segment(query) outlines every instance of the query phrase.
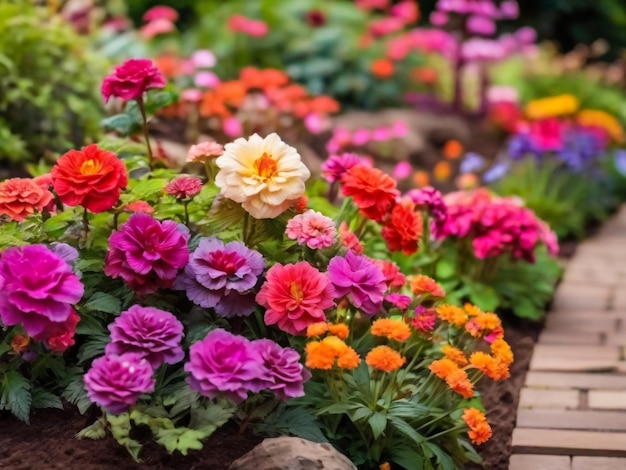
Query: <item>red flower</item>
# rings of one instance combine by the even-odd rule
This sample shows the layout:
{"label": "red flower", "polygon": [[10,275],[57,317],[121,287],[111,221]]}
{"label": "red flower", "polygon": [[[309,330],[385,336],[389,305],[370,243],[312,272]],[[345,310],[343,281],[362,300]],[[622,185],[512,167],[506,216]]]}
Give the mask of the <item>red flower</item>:
{"label": "red flower", "polygon": [[59,324],[51,336],[46,341],[52,351],[63,352],[75,343],[74,338],[76,327],[80,319],[74,310],[71,310],[70,314],[65,322]]}
{"label": "red flower", "polygon": [[15,221],[20,222],[24,220],[30,215],[45,208],[53,199],[52,193],[37,183],[34,179],[24,178],[11,178],[0,183],[0,215],[5,215]]}
{"label": "red flower", "polygon": [[422,218],[419,212],[415,211],[415,205],[411,200],[406,200],[401,203],[395,205],[392,210],[391,215],[382,230],[381,235],[385,240],[390,251],[396,252],[401,250],[404,255],[408,256],[414,253],[418,250],[418,241],[422,233]]}
{"label": "red flower", "polygon": [[126,168],[122,161],[113,153],[99,148],[95,143],[87,146],[80,150],[71,150],[61,157],[51,171],[54,189],[63,203],[69,206],[75,206],[79,205],[94,213],[103,212],[112,208],[118,201],[121,190],[127,186],[128,179]]}
{"label": "red flower", "polygon": [[115,68],[115,72],[103,79],[101,90],[104,101],[108,102],[111,96],[121,98],[126,101],[141,98],[144,92],[149,89],[160,88],[164,88],[166,84],[165,78],[149,59],[130,59]]}
{"label": "red flower", "polygon": [[375,221],[380,222],[393,206],[399,193],[397,189],[395,180],[380,170],[363,165],[356,165],[348,170],[342,177],[342,191],[345,196],[352,196],[354,201],[362,214]]}
{"label": "red flower", "polygon": [[173,196],[177,199],[188,199],[193,197],[202,191],[202,183],[200,179],[194,176],[189,176],[183,175],[178,177],[177,177],[166,185],[164,189],[166,193]]}

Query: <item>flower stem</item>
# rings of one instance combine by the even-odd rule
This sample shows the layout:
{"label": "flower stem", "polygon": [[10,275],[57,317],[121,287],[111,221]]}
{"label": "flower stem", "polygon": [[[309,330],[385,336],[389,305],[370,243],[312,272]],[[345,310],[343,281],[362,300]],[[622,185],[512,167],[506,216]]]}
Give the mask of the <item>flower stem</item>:
{"label": "flower stem", "polygon": [[151,169],[153,165],[153,157],[152,150],[150,144],[145,106],[143,99],[143,97],[139,97],[136,101],[142,117],[143,125],[142,124],[144,138],[146,143],[147,150],[149,161],[149,165]]}
{"label": "flower stem", "polygon": [[85,207],[83,214],[82,220],[85,239],[85,243],[86,242],[90,230],[88,216],[88,212],[86,208]]}
{"label": "flower stem", "polygon": [[187,226],[189,226],[190,218],[189,220],[189,215],[188,206],[190,201],[184,201],[183,204],[184,208],[185,224]]}

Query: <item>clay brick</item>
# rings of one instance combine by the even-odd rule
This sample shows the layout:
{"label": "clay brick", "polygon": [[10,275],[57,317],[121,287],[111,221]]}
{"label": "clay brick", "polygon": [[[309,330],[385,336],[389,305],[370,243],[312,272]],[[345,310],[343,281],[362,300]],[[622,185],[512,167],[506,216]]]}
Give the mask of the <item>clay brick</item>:
{"label": "clay brick", "polygon": [[602,431],[621,431],[626,432],[626,413],[616,413],[612,411],[578,410],[525,409],[519,408],[516,420],[516,426],[522,428],[568,429],[573,430]]}
{"label": "clay brick", "polygon": [[594,373],[574,373],[556,372],[528,371],[526,378],[526,386],[531,387],[546,387],[569,388],[586,389],[619,390],[626,389],[626,375],[617,375]]}
{"label": "clay brick", "polygon": [[626,390],[622,391],[589,390],[588,401],[589,407],[593,409],[603,409],[622,410],[626,410]]}
{"label": "clay brick", "polygon": [[526,408],[575,409],[579,406],[579,393],[577,390],[559,389],[547,389],[523,388],[520,393],[519,408]]}
{"label": "clay brick", "polygon": [[530,365],[530,370],[573,371],[581,372],[590,371],[594,371],[617,370],[621,352],[620,348],[603,346],[565,345],[553,345],[537,344],[534,349]]}
{"label": "clay brick", "polygon": [[622,470],[626,469],[626,459],[622,458],[608,457],[574,457],[572,463],[572,470]]}
{"label": "clay brick", "polygon": [[553,311],[565,310],[563,311],[587,310],[591,309],[600,311],[608,309],[610,294],[610,287],[603,285],[592,285],[585,283],[565,282],[558,286],[552,306]]}
{"label": "clay brick", "polygon": [[514,453],[549,454],[559,455],[617,457],[626,457],[626,433],[581,431],[573,430],[556,430],[529,428],[517,428],[513,430],[512,445]]}
{"label": "clay brick", "polygon": [[520,454],[515,454],[510,457],[509,466],[509,470],[571,470],[571,460],[569,456],[540,455]]}

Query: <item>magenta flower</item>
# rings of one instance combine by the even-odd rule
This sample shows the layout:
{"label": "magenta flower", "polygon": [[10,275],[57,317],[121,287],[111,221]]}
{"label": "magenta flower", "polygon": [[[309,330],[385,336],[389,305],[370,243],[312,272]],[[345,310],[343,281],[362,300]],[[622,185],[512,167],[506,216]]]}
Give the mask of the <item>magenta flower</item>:
{"label": "magenta flower", "polygon": [[331,155],[322,165],[322,175],[327,182],[332,183],[339,181],[344,174],[353,167],[357,165],[364,165],[371,166],[368,160],[365,159],[359,155],[354,153],[344,153],[340,155]]}
{"label": "magenta flower", "polygon": [[109,239],[109,249],[105,258],[104,272],[108,277],[116,278],[121,277],[131,288],[141,295],[145,295],[155,292],[160,288],[167,288],[171,286],[178,273],[187,263],[189,256],[187,245],[189,234],[184,226],[180,225],[173,221],[166,221],[160,222],[149,215],[144,213],[137,213],[130,216],[127,222],[122,225],[119,231],[113,233]]}
{"label": "magenta flower", "polygon": [[137,354],[127,353],[120,355],[106,355],[93,361],[91,368],[84,376],[85,387],[88,396],[91,401],[105,408],[110,414],[118,414],[123,412],[130,406],[134,405],[140,396],[153,391],[155,384],[153,377],[153,370],[146,359]]}
{"label": "magenta flower", "polygon": [[298,214],[287,222],[286,231],[288,238],[297,241],[299,245],[306,245],[312,249],[318,249],[330,247],[334,243],[336,234],[336,228],[333,220],[314,210],[308,210],[302,214]]}
{"label": "magenta flower", "polygon": [[164,187],[166,193],[173,196],[177,199],[188,199],[192,198],[202,190],[202,182],[198,177],[185,175],[182,175],[175,178]]}
{"label": "magenta flower", "polygon": [[416,329],[424,333],[430,333],[434,328],[436,320],[436,313],[434,309],[427,309],[420,305],[418,305],[415,310],[415,316],[411,321],[411,325]]}
{"label": "magenta flower", "polygon": [[190,373],[188,380],[190,387],[205,397],[212,398],[223,396],[239,403],[246,399],[248,392],[258,392],[266,387],[267,383],[271,381],[265,374],[264,360],[256,349],[251,347],[250,341],[243,337],[234,335],[222,329],[215,329],[207,334],[204,339],[193,344],[190,348],[190,358],[183,368]]}
{"label": "magenta flower", "polygon": [[448,217],[448,209],[446,204],[443,199],[442,194],[436,189],[432,187],[426,187],[418,189],[410,190],[407,195],[416,205],[416,209],[424,211],[427,211],[432,218],[434,224],[439,226],[445,223]]}
{"label": "magenta flower", "polygon": [[114,72],[103,80],[101,90],[104,101],[107,103],[111,97],[118,97],[126,101],[140,99],[148,89],[155,89],[164,88],[166,84],[165,78],[149,59],[130,59],[115,68]]}
{"label": "magenta flower", "polygon": [[43,245],[37,244],[28,246],[8,248],[0,255],[0,318],[4,326],[21,325],[28,335],[39,341],[45,340],[57,332],[68,319],[73,311],[72,305],[80,301],[85,289],[67,261]]}
{"label": "magenta flower", "polygon": [[291,348],[283,348],[273,341],[266,339],[260,339],[251,342],[251,348],[259,353],[264,365],[266,377],[268,381],[266,388],[273,391],[277,398],[284,400],[297,397],[304,396],[304,383],[311,377],[311,373],[300,364],[300,356],[298,352]]}
{"label": "magenta flower", "polygon": [[142,18],[144,22],[149,22],[157,20],[166,20],[172,22],[176,22],[178,19],[178,14],[176,10],[168,6],[158,5],[147,10],[144,14]]}
{"label": "magenta flower", "polygon": [[480,15],[472,15],[467,18],[466,23],[466,27],[469,32],[473,34],[481,35],[485,36],[489,36],[494,34],[496,30],[495,23],[491,17]]}
{"label": "magenta flower", "polygon": [[260,37],[264,36],[268,33],[269,29],[267,25],[264,21],[250,19],[241,15],[232,15],[228,20],[228,27],[230,31],[243,33],[253,37]]}
{"label": "magenta flower", "polygon": [[410,296],[405,295],[398,293],[391,293],[385,296],[385,301],[402,310],[407,309],[410,305],[412,300]]}
{"label": "magenta flower", "polygon": [[379,312],[381,308],[384,294],[387,289],[385,277],[379,268],[365,256],[356,255],[351,249],[344,258],[337,256],[332,259],[328,266],[328,275],[335,290],[335,298],[346,297],[352,305],[371,316]]}
{"label": "magenta flower", "polygon": [[175,288],[186,292],[188,298],[197,305],[206,308],[214,308],[217,314],[226,317],[250,315],[255,307],[253,289],[265,267],[265,262],[261,254],[248,248],[244,244],[235,241],[225,244],[217,238],[204,238],[199,243],[183,273],[179,275],[174,284]]}
{"label": "magenta flower", "polygon": [[111,334],[111,342],[106,346],[105,353],[110,354],[137,353],[148,361],[154,370],[163,363],[174,364],[182,360],[184,355],[181,345],[183,334],[183,325],[173,314],[156,308],[134,305],[120,314],[108,328]]}

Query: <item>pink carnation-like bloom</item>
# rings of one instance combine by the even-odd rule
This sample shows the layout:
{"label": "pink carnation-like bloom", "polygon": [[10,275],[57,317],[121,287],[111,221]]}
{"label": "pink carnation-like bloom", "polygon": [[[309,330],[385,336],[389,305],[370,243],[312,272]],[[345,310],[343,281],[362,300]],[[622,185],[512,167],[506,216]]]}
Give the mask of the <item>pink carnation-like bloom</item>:
{"label": "pink carnation-like bloom", "polygon": [[57,352],[63,352],[73,345],[75,344],[74,335],[75,335],[76,327],[80,320],[80,318],[72,308],[69,316],[66,321],[55,327],[50,335],[46,340],[46,342],[51,350]]}
{"label": "pink carnation-like bloom", "polygon": [[85,387],[88,396],[91,401],[105,408],[110,414],[120,414],[136,403],[141,395],[154,391],[155,381],[153,377],[153,370],[149,362],[138,354],[127,353],[120,355],[106,355],[93,361],[91,368],[84,376]]}
{"label": "pink carnation-like bloom", "polygon": [[38,244],[21,247],[12,247],[3,251],[0,257],[0,318],[5,326],[21,325],[28,335],[39,341],[45,340],[49,337],[58,333],[73,312],[72,305],[80,301],[85,289],[67,261],[43,245]]}
{"label": "pink carnation-like bloom", "polygon": [[144,22],[149,22],[157,20],[167,20],[171,22],[176,22],[178,19],[178,14],[176,10],[170,7],[162,5],[158,5],[147,10],[144,14],[142,18]]}
{"label": "pink carnation-like bloom", "polygon": [[164,187],[164,191],[168,194],[173,196],[177,199],[189,199],[200,193],[202,189],[202,182],[198,177],[192,176],[182,175],[175,178]]}
{"label": "pink carnation-like bloom", "polygon": [[104,273],[108,276],[114,278],[121,277],[131,288],[141,295],[145,295],[155,292],[160,288],[166,288],[171,286],[180,269],[184,268],[189,258],[187,243],[189,235],[185,227],[173,221],[166,221],[160,222],[149,215],[144,213],[135,213],[109,239],[109,247],[105,259]]}
{"label": "pink carnation-like bloom", "polygon": [[173,314],[153,307],[145,307],[134,305],[127,310],[121,313],[108,327],[111,334],[111,342],[106,345],[105,354],[137,353],[148,361],[154,370],[163,363],[174,364],[184,359],[184,353],[181,346],[183,335],[183,325]]}
{"label": "pink carnation-like bloom", "polygon": [[266,371],[260,352],[250,346],[250,341],[243,337],[234,335],[222,329],[215,329],[208,333],[204,339],[196,342],[190,347],[190,358],[183,368],[191,374],[188,378],[190,388],[209,398],[216,398],[222,395],[238,404],[247,398],[248,392],[258,392],[266,388],[269,378],[264,375]]}
{"label": "pink carnation-like bloom", "polygon": [[434,328],[437,316],[434,309],[427,309],[419,304],[415,310],[415,316],[411,321],[411,325],[416,329],[424,333],[430,333]]}
{"label": "pink carnation-like bloom", "polygon": [[298,352],[291,348],[283,348],[273,341],[266,339],[258,339],[250,343],[251,348],[259,354],[262,360],[265,371],[266,388],[273,391],[277,398],[284,400],[304,396],[304,383],[311,377],[311,373],[300,363],[300,356]]}
{"label": "pink carnation-like bloom", "polygon": [[328,275],[335,290],[335,298],[346,297],[351,304],[366,314],[372,316],[379,312],[382,306],[383,296],[387,288],[384,275],[378,267],[371,260],[364,256],[360,256],[349,250],[344,258],[337,256],[332,259],[328,266]]}
{"label": "pink carnation-like bloom", "polygon": [[330,247],[334,242],[337,231],[333,220],[319,212],[313,210],[309,210],[301,214],[298,214],[288,221],[286,228],[286,233],[289,238],[293,240],[297,240],[298,244],[307,246],[312,249],[318,249]]}
{"label": "pink carnation-like bloom", "polygon": [[269,29],[265,21],[249,19],[241,15],[233,15],[228,20],[228,28],[233,32],[240,32],[253,37],[261,37],[267,35]]}
{"label": "pink carnation-like bloom", "polygon": [[107,103],[111,97],[118,97],[126,101],[139,99],[149,89],[155,89],[164,88],[166,84],[165,78],[149,59],[130,59],[115,68],[114,72],[103,80],[101,90],[104,101]]}
{"label": "pink carnation-like bloom", "polygon": [[334,305],[333,298],[333,289],[327,276],[305,261],[294,264],[281,265],[277,263],[268,270],[265,281],[256,297],[256,301],[266,309],[264,320],[267,325],[277,324],[278,328],[292,335],[299,335],[304,333],[309,325],[326,319],[324,311]]}
{"label": "pink carnation-like bloom", "polygon": [[187,162],[205,162],[210,159],[215,158],[221,155],[224,150],[223,146],[218,143],[214,141],[204,141],[190,147],[187,153]]}
{"label": "pink carnation-like bloom", "polygon": [[166,19],[158,19],[148,23],[141,27],[139,31],[141,36],[146,39],[150,39],[154,37],[162,34],[166,34],[175,30],[175,26],[174,23]]}

